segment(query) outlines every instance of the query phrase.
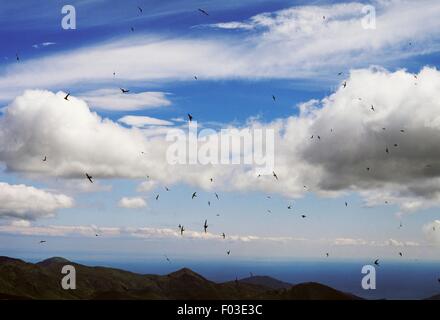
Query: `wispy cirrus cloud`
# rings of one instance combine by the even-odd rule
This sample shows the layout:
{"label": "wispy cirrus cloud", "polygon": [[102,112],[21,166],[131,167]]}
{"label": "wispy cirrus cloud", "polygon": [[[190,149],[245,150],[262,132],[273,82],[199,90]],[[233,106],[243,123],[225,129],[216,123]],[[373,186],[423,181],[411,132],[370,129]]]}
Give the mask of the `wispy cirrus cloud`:
{"label": "wispy cirrus cloud", "polygon": [[[364,67],[373,64],[383,64],[416,55],[435,52],[440,49],[435,41],[440,38],[440,3],[435,0],[416,1],[379,1],[373,2],[377,10],[377,30],[363,29],[361,21],[365,14],[362,10],[365,4],[354,2],[321,6],[298,6],[278,11],[259,14],[244,21],[226,22],[213,25],[218,29],[232,29],[232,33],[223,34],[219,37],[208,36],[193,38],[164,38],[151,34],[126,38],[37,59],[26,61],[7,67],[0,75],[0,99],[7,100],[30,88],[49,88],[70,87],[80,83],[107,86],[112,79],[112,71],[108,66],[118,66],[118,82],[123,83],[138,83],[148,81],[189,81],[196,74],[205,79],[312,78],[350,67]],[[234,29],[248,29],[247,35],[234,36]],[[119,100],[115,108],[124,107]],[[98,104],[106,106],[102,97]],[[65,68],[66,64],[76,68]]]}

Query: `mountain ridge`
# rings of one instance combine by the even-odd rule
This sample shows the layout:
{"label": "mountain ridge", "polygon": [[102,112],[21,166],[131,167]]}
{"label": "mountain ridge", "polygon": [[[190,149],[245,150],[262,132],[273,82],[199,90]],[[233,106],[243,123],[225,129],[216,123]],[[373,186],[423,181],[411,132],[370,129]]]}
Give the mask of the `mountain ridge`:
{"label": "mountain ridge", "polygon": [[[29,263],[22,260],[6,257],[0,257],[0,299],[77,299],[81,300],[146,299],[176,300],[180,299],[193,300],[236,300],[245,299],[330,300],[352,300],[361,298],[348,294],[318,283],[305,283],[292,285],[268,276],[256,276],[220,283],[209,280],[188,268],[183,268],[166,275],[139,274],[128,271],[112,268],[81,265],[61,257],[54,257],[35,263]],[[60,272],[63,264],[71,264],[76,268],[77,290],[62,290],[61,285],[61,279],[65,276]]]}

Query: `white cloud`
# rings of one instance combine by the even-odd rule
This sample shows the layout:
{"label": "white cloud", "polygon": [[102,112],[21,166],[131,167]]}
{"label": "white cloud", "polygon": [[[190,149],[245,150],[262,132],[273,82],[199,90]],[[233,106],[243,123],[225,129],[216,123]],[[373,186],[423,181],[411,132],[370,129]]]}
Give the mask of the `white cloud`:
{"label": "white cloud", "polygon": [[33,48],[37,49],[41,47],[45,47],[50,46],[57,44],[54,42],[42,42],[44,43],[35,44],[31,47],[35,47]]}
{"label": "white cloud", "polygon": [[429,242],[434,244],[436,245],[440,245],[440,220],[435,220],[423,226],[423,232],[426,238]]}
{"label": "white cloud", "polygon": [[87,92],[81,94],[80,98],[88,102],[91,107],[97,109],[121,111],[139,110],[159,107],[168,106],[172,103],[166,98],[166,93],[160,92],[148,92],[130,93],[123,94],[120,89],[101,89]]}
{"label": "white cloud", "polygon": [[137,187],[136,191],[139,192],[148,192],[152,190],[157,186],[157,182],[150,179],[148,180],[143,182]]}
{"label": "white cloud", "polygon": [[[243,22],[226,22],[216,27],[248,28],[246,35],[229,33],[220,37],[210,35],[197,38],[162,39],[150,34],[102,44],[10,65],[0,75],[0,99],[10,99],[19,94],[25,89],[38,87],[48,89],[73,86],[78,83],[107,85],[112,79],[113,70],[109,70],[109,66],[118,66],[117,75],[119,83],[141,82],[158,80],[192,80],[195,74],[204,79],[245,78],[290,78],[313,77],[337,70],[380,63],[384,64],[414,55],[423,54],[440,50],[435,41],[440,37],[440,3],[436,0],[416,1],[378,1],[374,3],[377,9],[377,30],[364,30],[361,23],[363,4],[356,2],[323,6],[300,6],[274,12],[259,14]],[[107,100],[98,99],[96,103],[107,107]],[[124,104],[118,98],[115,108],[124,108]]]}
{"label": "white cloud", "polygon": [[5,217],[9,217],[18,218],[24,220],[30,220],[43,217],[48,217],[53,216],[58,209],[69,208],[74,204],[73,199],[65,195],[60,194],[56,194],[35,188],[31,186],[21,185],[11,185],[6,183],[0,182],[0,218]]}
{"label": "white cloud", "polygon": [[[245,128],[275,129],[275,168],[279,181],[270,176],[257,178],[252,166],[232,165],[172,165],[167,163],[166,154],[169,144],[162,135],[151,135],[143,129],[126,128],[108,119],[102,119],[90,110],[84,102],[73,97],[68,102],[63,99],[64,93],[53,94],[45,91],[28,91],[9,105],[0,119],[0,160],[4,162],[8,170],[37,175],[85,179],[85,171],[97,178],[144,178],[148,174],[156,183],[169,186],[180,182],[210,190],[214,185],[208,180],[214,176],[216,189],[274,192],[290,197],[298,197],[304,194],[304,184],[311,191],[323,196],[336,196],[347,191],[359,192],[365,199],[367,205],[382,205],[386,202],[398,205],[404,213],[439,205],[440,157],[437,146],[440,135],[440,120],[436,115],[440,105],[440,72],[432,68],[425,68],[416,76],[403,70],[392,72],[376,68],[353,70],[347,79],[347,88],[341,87],[333,94],[320,101],[314,100],[300,105],[300,114],[266,124],[251,120]],[[200,142],[200,147],[216,143],[208,139],[208,142]],[[47,164],[40,161],[43,155],[49,156]],[[153,187],[146,184],[139,189]]]}
{"label": "white cloud", "polygon": [[130,209],[137,209],[142,208],[147,206],[147,204],[145,200],[143,198],[139,197],[127,198],[129,197],[124,197],[119,201],[118,206],[120,207]]}
{"label": "white cloud", "polygon": [[147,126],[169,126],[173,125],[173,123],[169,121],[159,119],[145,116],[133,116],[129,115],[123,117],[118,120],[118,122],[123,123],[130,126],[137,127],[141,128]]}

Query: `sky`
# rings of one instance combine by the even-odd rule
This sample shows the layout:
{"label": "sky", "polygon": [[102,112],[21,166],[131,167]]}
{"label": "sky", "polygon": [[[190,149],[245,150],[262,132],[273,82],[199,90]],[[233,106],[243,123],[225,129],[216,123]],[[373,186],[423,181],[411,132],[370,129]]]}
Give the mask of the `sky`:
{"label": "sky", "polygon": [[[434,0],[323,1],[112,1],[86,0],[69,2],[75,9],[76,29],[63,29],[62,21],[70,12],[62,14],[63,1],[25,0],[5,3],[0,12],[0,196],[0,254],[24,258],[54,256],[135,259],[142,257],[163,260],[164,256],[189,259],[285,259],[302,258],[361,259],[439,260],[440,236],[440,153],[437,145],[440,137],[440,73],[437,69],[440,58],[440,3]],[[222,129],[235,129],[230,141],[240,142],[242,132],[273,132],[273,140],[255,139],[267,151],[272,145],[274,165],[262,175],[257,164],[170,163],[168,155],[172,143],[166,136],[177,131],[177,138],[184,138],[196,122],[201,135],[196,147],[216,149]],[[256,151],[242,148],[236,153],[244,158]],[[207,233],[202,227],[207,219]]]}

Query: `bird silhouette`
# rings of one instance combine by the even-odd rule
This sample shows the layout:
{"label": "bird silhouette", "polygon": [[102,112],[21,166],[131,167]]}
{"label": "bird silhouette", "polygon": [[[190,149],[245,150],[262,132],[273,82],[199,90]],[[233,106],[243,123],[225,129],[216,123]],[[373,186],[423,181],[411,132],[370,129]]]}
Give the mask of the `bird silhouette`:
{"label": "bird silhouette", "polygon": [[166,256],[168,255],[164,255],[164,256],[168,263],[171,263],[171,260]]}
{"label": "bird silhouette", "polygon": [[159,193],[158,195],[156,195],[155,199],[158,200],[160,195]]}
{"label": "bird silhouette", "polygon": [[272,98],[274,102],[276,101],[276,97],[273,95],[272,94]]}
{"label": "bird silhouette", "polygon": [[190,123],[193,119],[193,116],[192,115],[188,113],[187,115],[188,117]]}
{"label": "bird silhouette", "polygon": [[142,12],[143,14],[143,9],[139,6],[137,7],[141,14]]}
{"label": "bird silhouette", "polygon": [[40,244],[45,243],[46,243],[46,240],[40,240],[39,242]]}
{"label": "bird silhouette", "polygon": [[342,72],[340,72],[339,71],[338,76],[340,76],[344,73]]}
{"label": "bird silhouette", "polygon": [[343,84],[343,88],[346,88],[347,84],[346,80]]}
{"label": "bird silhouette", "polygon": [[401,133],[405,133],[405,130],[403,129],[400,130]]}
{"label": "bird silhouette", "polygon": [[227,255],[230,255],[231,251],[229,249],[227,252]]}
{"label": "bird silhouette", "polygon": [[379,259],[376,259],[374,262],[375,265],[379,266]]}
{"label": "bird silhouette", "polygon": [[209,202],[208,200],[208,206],[212,205],[211,204],[210,200]]}
{"label": "bird silhouette", "polygon": [[131,31],[134,32],[135,31],[134,27],[131,27]]}
{"label": "bird silhouette", "polygon": [[20,61],[20,58],[17,52],[16,54],[16,61]]}
{"label": "bird silhouette", "polygon": [[292,209],[292,205],[290,203],[287,207],[287,209],[290,209],[288,210]]}
{"label": "bird silhouette", "polygon": [[277,174],[273,171],[273,176],[277,181],[278,179],[278,178]]}
{"label": "bird silhouette", "polygon": [[306,218],[306,215],[301,215],[302,218]]}
{"label": "bird silhouette", "polygon": [[348,205],[348,203],[346,201],[345,204],[346,208]]}
{"label": "bird silhouette", "polygon": [[63,98],[67,101],[69,101],[68,97],[70,96],[70,93],[66,93],[68,94]]}
{"label": "bird silhouette", "polygon": [[329,253],[326,253],[326,256],[329,257]]}
{"label": "bird silhouette", "polygon": [[368,167],[365,169],[368,171],[370,171],[370,168]]}
{"label": "bird silhouette", "polygon": [[385,150],[388,155],[389,151],[388,147],[387,146],[386,149],[387,150]]}
{"label": "bird silhouette", "polygon": [[371,105],[371,110],[374,111],[375,111],[375,109],[373,105]]}
{"label": "bird silhouette", "polygon": [[219,197],[217,193],[215,193],[215,197],[216,195],[217,200],[219,200]]}
{"label": "bird silhouette", "polygon": [[394,144],[394,147],[398,147],[398,144]]}
{"label": "bird silhouette", "polygon": [[47,157],[46,155],[42,161],[45,162],[47,161]]}
{"label": "bird silhouette", "polygon": [[224,240],[225,238],[225,233],[222,233],[222,236]]}
{"label": "bird silhouette", "polygon": [[165,189],[167,192],[171,190],[167,187],[165,187]]}
{"label": "bird silhouette", "polygon": [[91,176],[87,173],[85,174],[88,180],[92,183],[93,183],[93,177]]}
{"label": "bird silhouette", "polygon": [[192,195],[192,199],[195,199],[193,198],[197,197],[197,195],[195,191]]}
{"label": "bird silhouette", "polygon": [[196,76],[193,77],[195,78],[193,79],[198,80],[198,77]]}
{"label": "bird silhouette", "polygon": [[180,233],[182,237],[183,235],[183,233],[185,230],[184,226],[181,226],[180,229]]}
{"label": "bird silhouette", "polygon": [[128,89],[120,88],[121,92],[124,94],[128,93],[131,91]]}
{"label": "bird silhouette", "polygon": [[205,220],[204,226],[203,226],[205,234],[206,232],[207,234],[208,223],[207,225],[207,220]]}
{"label": "bird silhouette", "polygon": [[204,10],[199,8],[198,11],[207,16],[209,16],[209,13],[208,12]]}
{"label": "bird silhouette", "polygon": [[399,254],[402,258],[403,255],[402,252],[399,252]]}

